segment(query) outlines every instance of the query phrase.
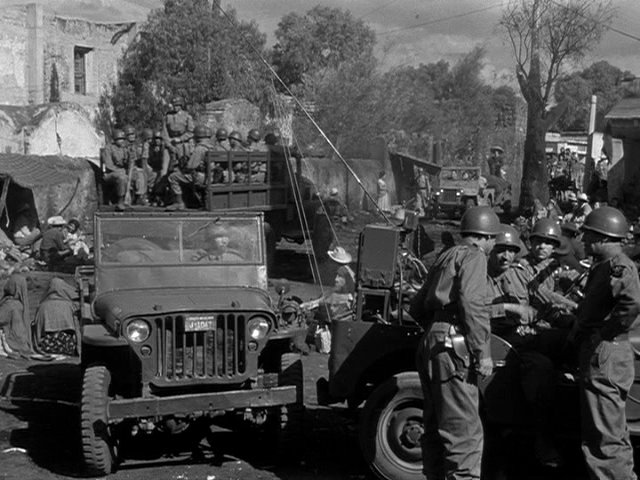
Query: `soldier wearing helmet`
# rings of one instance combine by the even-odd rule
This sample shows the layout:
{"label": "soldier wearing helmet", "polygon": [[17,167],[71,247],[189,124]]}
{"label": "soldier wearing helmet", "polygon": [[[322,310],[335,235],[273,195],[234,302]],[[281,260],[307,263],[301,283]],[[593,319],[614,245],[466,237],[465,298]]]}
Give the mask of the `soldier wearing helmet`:
{"label": "soldier wearing helmet", "polygon": [[162,131],[158,130],[153,133],[153,139],[148,144],[146,153],[147,171],[147,191],[151,204],[155,206],[164,204],[165,195],[167,188],[167,179],[162,173],[165,149],[164,147]]}
{"label": "soldier wearing helmet", "polygon": [[187,159],[191,152],[192,145],[191,141],[193,137],[194,123],[192,116],[184,110],[185,103],[183,97],[174,97],[171,104],[168,112],[165,116],[163,123],[163,138],[166,151],[162,173],[165,175],[171,170],[176,167],[178,163]]}
{"label": "soldier wearing helmet", "polygon": [[229,136],[228,131],[223,127],[221,127],[216,130],[215,137],[215,142],[214,147],[216,151],[230,151],[231,147],[229,141]]}
{"label": "soldier wearing helmet", "polygon": [[135,128],[128,124],[124,129],[127,140],[128,155],[131,168],[129,186],[133,195],[133,203],[140,205],[148,205],[147,192],[147,174],[146,169],[145,148],[143,144],[137,141]]}
{"label": "soldier wearing helmet", "polygon": [[502,225],[489,258],[488,273],[488,302],[490,306],[491,332],[506,340],[516,350],[521,361],[520,379],[526,399],[532,409],[535,419],[536,432],[534,446],[534,452],[538,461],[548,467],[557,467],[560,463],[560,456],[554,443],[553,434],[553,408],[555,404],[554,385],[555,367],[562,363],[561,355],[569,330],[557,328],[539,328],[538,320],[543,318],[532,305],[536,304],[544,309],[552,306],[547,298],[539,301],[532,272],[516,261],[516,256],[522,249],[518,231],[511,226]]}
{"label": "soldier wearing helmet", "polygon": [[561,266],[554,256],[556,249],[560,247],[562,234],[560,224],[553,220],[546,218],[542,218],[535,223],[529,237],[531,247],[529,253],[520,259],[519,264],[527,269],[532,276],[535,295],[535,300],[531,301],[537,308],[541,308],[541,304],[547,305],[554,304],[554,312],[547,312],[549,316],[560,315],[575,310],[577,304],[571,300],[564,297],[557,292],[559,279],[562,273]]}
{"label": "soldier wearing helmet", "polygon": [[116,210],[122,212],[125,208],[125,196],[127,191],[129,159],[125,133],[123,130],[117,129],[112,133],[113,142],[104,148],[101,153],[102,159],[102,164],[105,171],[104,180],[106,185],[113,185],[117,199]]}
{"label": "soldier wearing helmet", "polygon": [[269,151],[266,145],[261,139],[260,133],[258,129],[253,129],[248,132],[247,137],[247,147],[249,151]]}
{"label": "soldier wearing helmet", "polygon": [[183,186],[200,187],[205,185],[206,153],[211,150],[211,146],[209,142],[210,132],[207,126],[199,125],[194,128],[194,135],[196,144],[188,160],[181,163],[173,172],[169,174],[168,181],[175,198],[173,203],[166,208],[170,211],[186,209],[183,196]]}
{"label": "soldier wearing helmet", "polygon": [[228,139],[229,145],[231,151],[247,151],[244,145],[244,141],[240,132],[235,130],[228,135]]}
{"label": "soldier wearing helmet", "polygon": [[578,309],[576,343],[579,347],[580,370],[582,375],[581,394],[582,447],[590,478],[636,478],[634,471],[634,457],[625,415],[625,404],[629,390],[634,380],[634,353],[629,341],[629,332],[640,311],[640,283],[636,266],[623,252],[622,243],[628,232],[627,220],[619,210],[611,207],[602,207],[594,210],[586,218],[582,228],[586,252],[595,258],[584,291],[584,297]]}
{"label": "soldier wearing helmet", "polygon": [[[410,315],[424,326],[425,332],[418,346],[417,363],[425,401],[424,408],[425,431],[422,437],[424,472],[428,478],[459,478],[463,473],[470,478],[480,478],[480,473],[483,442],[483,431],[479,413],[479,392],[477,386],[477,374],[488,377],[493,369],[489,341],[490,333],[489,316],[490,310],[487,304],[487,256],[499,231],[500,223],[494,211],[487,206],[469,208],[461,219],[462,243],[441,252],[429,272],[428,279],[412,300]],[[460,335],[468,348],[458,348],[462,343],[453,340]]]}

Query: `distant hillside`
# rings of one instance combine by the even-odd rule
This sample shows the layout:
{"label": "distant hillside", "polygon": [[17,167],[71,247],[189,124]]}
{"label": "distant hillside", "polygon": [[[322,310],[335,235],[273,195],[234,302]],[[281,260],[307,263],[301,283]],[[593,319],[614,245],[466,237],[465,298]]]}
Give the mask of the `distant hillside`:
{"label": "distant hillside", "polygon": [[81,18],[89,21],[110,23],[113,22],[119,22],[144,21],[152,8],[157,8],[162,4],[161,0],[43,0],[0,0],[0,8],[15,5],[22,5],[32,3],[41,3],[44,7],[45,11],[67,17]]}

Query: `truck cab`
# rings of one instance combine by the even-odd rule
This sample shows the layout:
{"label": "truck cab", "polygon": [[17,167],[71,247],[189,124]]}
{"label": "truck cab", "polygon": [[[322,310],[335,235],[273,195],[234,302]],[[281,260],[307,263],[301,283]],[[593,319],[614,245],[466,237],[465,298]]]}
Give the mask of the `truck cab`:
{"label": "truck cab", "polygon": [[276,443],[289,445],[300,434],[303,405],[301,357],[291,351],[292,339],[305,333],[296,319],[283,320],[268,292],[263,214],[259,213],[225,213],[205,212],[183,213],[120,213],[98,212],[95,216],[95,267],[81,271],[81,295],[90,303],[82,310],[90,312],[84,320],[81,349],[83,376],[81,423],[83,457],[89,473],[96,476],[111,473],[127,455],[126,446],[135,441],[168,441],[172,436],[195,431],[219,417],[240,415],[244,421],[268,427],[275,435]]}

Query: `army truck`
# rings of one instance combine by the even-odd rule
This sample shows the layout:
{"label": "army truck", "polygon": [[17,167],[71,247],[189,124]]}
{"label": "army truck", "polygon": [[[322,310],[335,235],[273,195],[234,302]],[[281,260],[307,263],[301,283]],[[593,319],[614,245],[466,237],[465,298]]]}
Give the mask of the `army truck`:
{"label": "army truck", "polygon": [[[207,153],[204,167],[205,179],[204,186],[187,190],[185,198],[189,208],[211,211],[244,212],[263,212],[265,220],[267,248],[270,253],[281,238],[301,244],[305,238],[304,230],[313,231],[315,214],[320,204],[315,185],[301,174],[301,155],[294,150],[281,146],[269,146],[267,151],[231,151],[227,152],[211,151]],[[100,190],[99,197],[103,207],[110,202],[113,192]],[[101,173],[105,172],[103,155],[101,155]],[[134,207],[139,211],[149,210],[149,208]],[[99,186],[103,188],[103,182],[98,182]]]}
{"label": "army truck", "polygon": [[[423,395],[414,357],[424,329],[405,312],[412,293],[418,287],[400,268],[401,249],[404,233],[400,227],[373,225],[365,227],[361,235],[356,284],[356,311],[354,320],[334,320],[331,325],[332,336],[328,379],[320,379],[317,384],[319,404],[329,405],[346,402],[350,411],[357,414],[360,447],[365,461],[375,475],[382,480],[407,479],[424,479],[420,439],[424,431],[423,418]],[[485,427],[485,435],[505,431],[530,432],[533,428],[531,411],[524,398],[519,380],[520,360],[518,351],[498,336],[492,335],[491,344],[495,367],[493,375],[481,382],[481,413]],[[555,425],[561,435],[579,439],[579,404],[577,382],[559,374]],[[636,379],[627,400],[627,422],[632,435],[640,437],[640,379]],[[631,336],[635,353],[636,371],[640,371],[640,331],[636,330]]]}
{"label": "army truck", "polygon": [[435,192],[435,199],[436,211],[444,214],[448,216],[460,216],[467,209],[474,206],[483,205],[493,206],[496,192],[494,188],[487,186],[486,178],[482,176],[480,167],[443,167],[439,175],[438,187]]}
{"label": "army truck", "polygon": [[300,444],[303,410],[303,375],[300,357],[290,349],[296,338],[306,333],[294,316],[282,317],[267,290],[266,252],[263,213],[162,212],[136,212],[127,213],[99,212],[95,214],[95,266],[78,270],[82,299],[89,298],[89,316],[84,321],[81,345],[81,361],[83,376],[80,420],[82,453],[89,475],[107,475],[138,445],[172,445],[176,448],[195,448],[214,422],[226,420],[255,426],[273,437],[268,445],[276,445],[290,457]]}

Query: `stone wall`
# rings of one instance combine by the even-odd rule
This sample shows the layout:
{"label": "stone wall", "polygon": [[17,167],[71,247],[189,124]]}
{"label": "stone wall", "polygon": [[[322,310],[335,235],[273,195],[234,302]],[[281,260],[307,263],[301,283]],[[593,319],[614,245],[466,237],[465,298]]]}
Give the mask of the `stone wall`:
{"label": "stone wall", "polygon": [[24,7],[0,8],[0,66],[0,86],[0,104],[7,104],[22,105],[28,103],[28,94],[26,73],[27,69],[27,39],[26,22],[27,12]]}
{"label": "stone wall", "polygon": [[[52,15],[44,15],[44,71],[45,101],[49,101],[50,79],[54,62],[58,72],[61,101],[68,101],[88,106],[95,106],[105,87],[117,80],[117,64],[128,44],[128,34],[121,38],[115,45],[110,44],[112,37],[118,32],[127,26],[126,24],[105,24],[95,23],[80,19],[64,18]],[[88,52],[85,57],[86,61],[86,95],[74,93],[74,51],[75,47],[86,48]]]}
{"label": "stone wall", "polygon": [[[50,83],[52,68],[55,63],[58,74],[61,99],[82,105],[92,114],[104,89],[117,79],[118,62],[137,30],[130,22],[105,23],[61,16],[44,9],[42,5],[29,4],[0,8],[0,79],[2,87],[0,91],[0,104],[11,105],[42,104],[50,100]],[[74,48],[85,49],[86,94],[75,93],[74,66]],[[124,32],[114,45],[110,42],[118,32]]]}
{"label": "stone wall", "polygon": [[86,111],[79,105],[67,103],[59,103],[34,106],[17,107],[13,106],[0,106],[0,152],[7,153],[19,153],[41,155],[63,155],[74,157],[98,158],[100,149],[104,144],[104,139],[97,131]]}

